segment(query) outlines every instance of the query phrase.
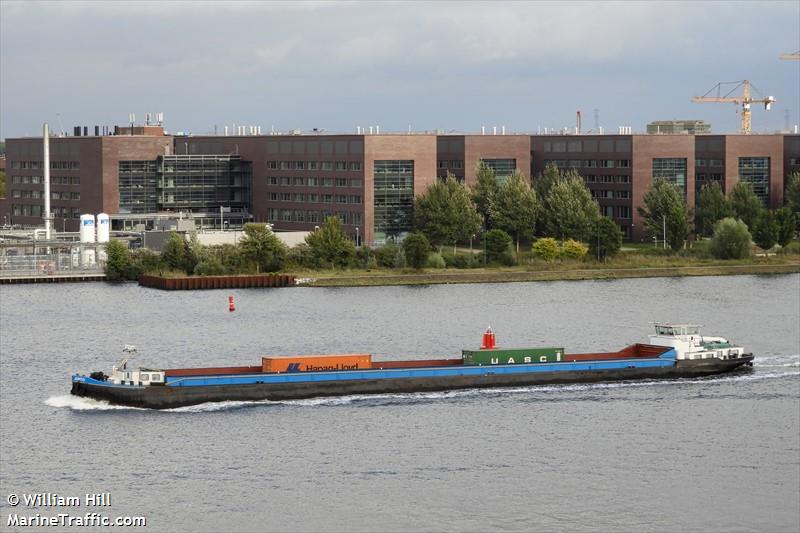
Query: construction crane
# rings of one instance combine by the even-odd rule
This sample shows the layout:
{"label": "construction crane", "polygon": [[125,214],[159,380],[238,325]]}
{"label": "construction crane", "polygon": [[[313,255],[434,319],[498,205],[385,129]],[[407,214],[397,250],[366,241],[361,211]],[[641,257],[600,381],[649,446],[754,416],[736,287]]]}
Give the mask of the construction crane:
{"label": "construction crane", "polygon": [[780,54],[779,59],[784,60],[800,60],[800,51],[795,51],[797,52],[789,53]]}
{"label": "construction crane", "polygon": [[[750,94],[752,84],[747,80],[743,80],[736,82],[720,82],[714,87],[702,96],[696,96],[692,98],[692,102],[699,103],[707,102],[726,103],[733,103],[741,106],[741,122],[740,133],[745,134],[751,134],[751,111],[750,106],[754,103],[763,103],[766,110],[770,110],[772,105],[776,101],[772,96],[764,97],[757,99],[751,98]],[[723,87],[732,85],[737,84],[731,90],[722,95]],[[742,91],[741,96],[732,94],[741,87]],[[753,85],[753,89],[758,93],[758,91]]]}

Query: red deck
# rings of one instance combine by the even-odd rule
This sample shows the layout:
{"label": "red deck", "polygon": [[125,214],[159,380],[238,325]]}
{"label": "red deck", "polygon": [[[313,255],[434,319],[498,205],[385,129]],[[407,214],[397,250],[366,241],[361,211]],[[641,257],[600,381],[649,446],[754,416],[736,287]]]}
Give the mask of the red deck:
{"label": "red deck", "polygon": [[[656,358],[671,348],[644,344],[634,344],[616,352],[569,354],[564,354],[563,362],[620,359],[647,358]],[[262,366],[237,366],[233,367],[187,368],[165,370],[165,375],[170,377],[206,375],[222,375],[256,373],[263,373]],[[372,369],[392,369],[454,366],[463,365],[462,358],[454,359],[405,360],[393,361],[372,361]]]}

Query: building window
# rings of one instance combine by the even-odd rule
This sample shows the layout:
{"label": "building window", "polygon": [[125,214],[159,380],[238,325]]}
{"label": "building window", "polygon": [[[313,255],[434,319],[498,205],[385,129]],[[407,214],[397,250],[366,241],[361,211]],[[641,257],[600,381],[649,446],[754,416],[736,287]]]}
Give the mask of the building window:
{"label": "building window", "polygon": [[347,187],[348,185],[348,180],[345,178],[337,178],[336,177],[335,182],[336,187]]}
{"label": "building window", "polygon": [[361,171],[362,169],[362,164],[359,160],[355,162],[350,162],[348,166],[349,166],[349,170],[354,171]]}
{"label": "building window", "polygon": [[352,188],[361,188],[362,186],[362,180],[360,179],[351,179],[350,181],[350,185],[348,185]]}
{"label": "building window", "polygon": [[706,166],[706,160],[704,159],[696,159],[696,165],[697,167],[701,167]]}
{"label": "building window", "polygon": [[314,177],[308,177],[310,178],[306,178],[306,185],[310,187],[313,186],[318,186],[318,182],[319,184],[318,178]]}
{"label": "building window", "polygon": [[686,198],[686,178],[687,158],[654,158],[652,165],[652,176],[654,181],[661,179],[674,184],[679,188],[684,198]]}
{"label": "building window", "polygon": [[373,183],[374,187],[374,237],[376,242],[384,243],[388,240],[399,240],[412,229],[414,190],[414,160],[375,160],[374,165]]}
{"label": "building window", "polygon": [[722,167],[724,162],[720,159],[710,159],[709,162],[709,166],[714,167]]}
{"label": "building window", "polygon": [[769,195],[770,157],[740,157],[738,160],[739,179],[750,184],[756,196],[763,202],[765,206],[769,206],[770,193]]}
{"label": "building window", "polygon": [[516,169],[516,159],[481,159],[480,162],[488,168],[494,170],[497,182],[501,184],[505,182],[508,178]]}

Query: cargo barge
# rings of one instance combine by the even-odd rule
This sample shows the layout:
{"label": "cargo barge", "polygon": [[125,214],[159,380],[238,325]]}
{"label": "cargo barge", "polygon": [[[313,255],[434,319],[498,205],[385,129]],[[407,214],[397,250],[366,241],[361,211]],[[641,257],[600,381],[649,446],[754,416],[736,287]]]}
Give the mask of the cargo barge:
{"label": "cargo barge", "polygon": [[127,358],[113,368],[110,376],[101,372],[72,376],[72,394],[107,401],[113,404],[156,409],[167,409],[209,402],[301,399],[306,398],[360,394],[406,393],[460,389],[653,379],[694,378],[727,372],[745,366],[752,366],[753,355],[724,338],[703,336],[698,326],[682,324],[655,324],[655,334],[650,334],[648,344],[634,344],[616,352],[596,353],[568,353],[561,347],[505,349],[497,347],[495,334],[490,329],[484,334],[481,349],[463,350],[461,358],[393,361],[373,360],[371,354],[283,356],[264,356],[259,366],[171,369],[129,368]]}

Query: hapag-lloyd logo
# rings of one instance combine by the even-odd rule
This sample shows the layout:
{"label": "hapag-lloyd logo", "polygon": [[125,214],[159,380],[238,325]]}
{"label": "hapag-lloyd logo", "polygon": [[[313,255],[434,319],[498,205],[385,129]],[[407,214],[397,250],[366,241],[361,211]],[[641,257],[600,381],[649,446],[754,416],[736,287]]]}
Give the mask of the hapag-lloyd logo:
{"label": "hapag-lloyd logo", "polygon": [[302,363],[297,362],[295,363],[291,363],[287,366],[286,373],[307,372],[332,371],[339,370],[358,370],[359,368],[358,362],[350,365],[342,363],[343,364],[327,365],[317,365],[305,364],[305,368],[301,368]]}

